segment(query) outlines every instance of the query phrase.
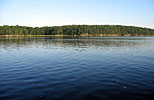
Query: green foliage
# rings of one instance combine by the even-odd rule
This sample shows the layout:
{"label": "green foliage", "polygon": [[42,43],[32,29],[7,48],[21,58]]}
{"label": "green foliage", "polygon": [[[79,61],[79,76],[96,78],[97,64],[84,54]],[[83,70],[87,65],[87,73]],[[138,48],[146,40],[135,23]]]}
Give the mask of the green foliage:
{"label": "green foliage", "polygon": [[103,34],[103,35],[112,34],[120,34],[122,36],[128,35],[129,34],[131,36],[135,36],[136,34],[141,35],[154,35],[154,31],[153,29],[137,27],[129,26],[112,25],[74,25],[62,26],[46,27],[38,27],[32,28],[34,27],[18,26],[19,25],[14,26],[10,26],[4,25],[6,26],[0,26],[0,35],[76,35],[78,36],[82,34],[94,35],[98,35]]}

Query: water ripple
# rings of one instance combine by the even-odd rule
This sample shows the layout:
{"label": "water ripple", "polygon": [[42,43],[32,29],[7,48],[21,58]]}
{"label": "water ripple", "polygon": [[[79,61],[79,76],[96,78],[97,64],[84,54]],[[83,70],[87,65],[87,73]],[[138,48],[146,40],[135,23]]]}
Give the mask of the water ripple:
{"label": "water ripple", "polygon": [[154,74],[154,61],[153,63],[154,55],[154,38],[152,37],[88,37],[68,37],[62,38],[35,37],[31,38],[0,38],[0,100],[154,100],[154,80],[153,78]]}

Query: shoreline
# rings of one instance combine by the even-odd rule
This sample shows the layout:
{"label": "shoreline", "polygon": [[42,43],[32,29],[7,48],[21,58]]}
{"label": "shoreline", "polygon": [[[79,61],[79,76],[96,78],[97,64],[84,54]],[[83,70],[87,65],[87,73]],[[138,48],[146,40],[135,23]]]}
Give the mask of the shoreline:
{"label": "shoreline", "polygon": [[73,36],[71,35],[0,35],[0,37],[58,37],[69,36]]}
{"label": "shoreline", "polygon": [[117,37],[121,36],[126,37],[131,37],[138,36],[143,37],[150,36],[154,36],[154,35],[147,35],[133,34],[134,35],[128,34],[124,35],[118,34],[104,34],[96,35],[92,34],[88,35],[86,34],[83,34],[79,35],[0,35],[0,37],[68,37],[66,36],[77,37],[79,36],[84,37],[90,37],[94,36],[103,37],[108,36]]}

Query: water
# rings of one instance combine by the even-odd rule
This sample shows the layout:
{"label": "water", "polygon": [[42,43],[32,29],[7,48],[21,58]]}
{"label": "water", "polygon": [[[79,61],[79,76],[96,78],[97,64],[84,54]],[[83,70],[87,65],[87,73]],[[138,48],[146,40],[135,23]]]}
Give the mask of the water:
{"label": "water", "polygon": [[0,100],[154,100],[154,37],[35,37],[29,38],[20,37],[2,38],[1,36],[0,41]]}

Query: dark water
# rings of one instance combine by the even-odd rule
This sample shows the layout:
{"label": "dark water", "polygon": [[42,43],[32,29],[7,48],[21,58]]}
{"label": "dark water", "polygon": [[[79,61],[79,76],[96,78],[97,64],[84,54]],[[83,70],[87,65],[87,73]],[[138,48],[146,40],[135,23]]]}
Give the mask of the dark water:
{"label": "dark water", "polygon": [[51,37],[23,38],[0,38],[0,100],[154,100],[154,37],[88,37],[90,38],[82,37],[75,38],[71,37],[56,37],[58,38]]}

